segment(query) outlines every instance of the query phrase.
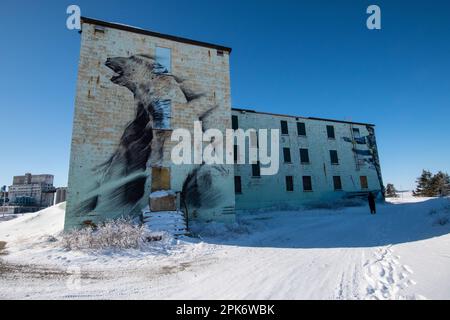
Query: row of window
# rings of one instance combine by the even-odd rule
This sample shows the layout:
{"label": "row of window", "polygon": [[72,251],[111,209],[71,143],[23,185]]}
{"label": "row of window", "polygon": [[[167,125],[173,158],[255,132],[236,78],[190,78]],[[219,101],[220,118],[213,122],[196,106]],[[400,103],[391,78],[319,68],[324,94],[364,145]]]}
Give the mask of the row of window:
{"label": "row of window", "polygon": [[[307,134],[306,130],[306,126],[304,122],[297,122],[297,132],[298,136],[306,136]],[[288,123],[285,119],[280,121],[281,130],[281,134],[283,135],[287,135],[289,134],[289,130]],[[333,125],[327,125],[326,127],[327,133],[327,137],[330,139],[335,139],[335,129]],[[233,115],[232,118],[232,128],[233,130],[237,130],[239,128],[238,117],[239,116]],[[353,128],[353,134],[355,138],[359,138],[360,136],[360,132],[359,128]]]}
{"label": "row of window", "polygon": [[[309,149],[301,148],[300,151],[300,160],[301,164],[310,164]],[[337,150],[331,150],[329,151],[331,164],[335,165],[339,165],[339,160]],[[284,149],[283,147],[283,152],[284,162],[287,163],[292,163],[290,148],[286,147]]]}
{"label": "row of window", "polygon": [[[300,148],[300,162],[305,165],[310,164],[309,149]],[[329,151],[330,157],[330,161],[332,165],[339,165],[339,159],[338,155],[337,150],[331,150]],[[283,149],[283,155],[284,163],[292,163],[291,153],[290,148],[286,147],[284,148]],[[234,160],[236,164],[238,161],[238,155],[239,151],[237,145],[234,145]],[[259,166],[259,161],[257,165],[255,166]]]}
{"label": "row of window", "polygon": [[[311,176],[302,176],[302,183],[304,192],[313,192],[312,178]],[[294,192],[294,176],[285,176],[286,190],[288,192]],[[241,176],[234,176],[235,194],[242,194],[242,183]],[[343,190],[341,178],[340,176],[333,176],[333,185],[335,191],[341,191]],[[367,176],[360,176],[360,183],[361,189],[365,190],[368,189],[368,181]]]}

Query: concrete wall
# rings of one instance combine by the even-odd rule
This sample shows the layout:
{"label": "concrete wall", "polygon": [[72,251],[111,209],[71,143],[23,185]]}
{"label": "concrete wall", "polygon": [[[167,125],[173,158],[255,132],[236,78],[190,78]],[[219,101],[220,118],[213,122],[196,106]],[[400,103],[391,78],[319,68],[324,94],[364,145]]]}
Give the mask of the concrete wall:
{"label": "concrete wall", "polygon": [[[230,84],[228,51],[220,56],[215,49],[107,27],[98,28],[93,23],[83,23],[82,28],[80,57],[71,152],[66,219],[66,229],[76,227],[88,219],[95,222],[119,217],[138,214],[147,203],[151,189],[151,167],[164,167],[170,169],[171,189],[198,197],[193,202],[187,199],[189,211],[204,220],[231,220],[235,215],[224,215],[234,210],[233,166],[210,168],[195,166],[174,166],[170,160],[170,152],[175,142],[170,141],[171,129],[184,128],[192,130],[194,121],[204,117],[206,125],[222,130],[230,126]],[[156,47],[171,48],[171,72],[162,71],[156,65]]]}
{"label": "concrete wall", "polygon": [[[372,126],[361,125],[327,121],[281,116],[233,110],[232,114],[238,116],[239,122],[239,127],[246,130],[250,128],[259,129],[271,128],[280,130],[280,169],[278,175],[270,176],[252,177],[252,170],[251,165],[236,165],[234,175],[241,176],[242,184],[242,194],[236,194],[236,209],[249,209],[269,207],[298,207],[304,205],[314,205],[331,203],[354,192],[367,191],[382,191],[382,180],[377,171],[379,164],[375,142],[375,162],[373,155],[361,155],[357,164],[353,147],[362,150],[361,154],[369,154],[371,149],[367,139],[365,144],[352,144],[352,128],[360,128],[361,137],[370,137],[368,129],[373,130]],[[312,176],[313,192],[303,192],[302,176]],[[310,164],[304,165],[300,163],[300,148],[309,149]],[[290,147],[292,162],[287,164],[283,162],[283,147]],[[331,165],[329,150],[337,150],[340,165]],[[294,184],[294,192],[286,191],[285,176],[293,176]],[[343,191],[334,191],[333,176],[341,176]],[[306,127],[306,136],[297,136],[297,122],[304,122]],[[289,135],[281,135],[281,120],[288,121]],[[335,139],[328,139],[326,125],[332,125],[335,129]],[[368,182],[368,189],[362,189],[360,183],[360,176],[367,176]]]}

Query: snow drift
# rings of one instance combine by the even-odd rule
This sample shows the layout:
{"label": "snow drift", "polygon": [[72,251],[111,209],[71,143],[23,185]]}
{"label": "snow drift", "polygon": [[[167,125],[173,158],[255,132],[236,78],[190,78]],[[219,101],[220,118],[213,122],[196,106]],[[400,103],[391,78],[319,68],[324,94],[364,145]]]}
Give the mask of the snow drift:
{"label": "snow drift", "polygon": [[[267,212],[240,216],[238,224],[232,226],[210,225],[194,225],[199,238],[184,238],[168,243],[162,242],[150,251],[134,250],[95,252],[67,251],[62,248],[60,234],[63,224],[64,204],[9,221],[0,223],[0,241],[6,241],[8,254],[0,256],[0,298],[83,299],[109,298],[146,299],[426,299],[450,299],[450,223],[445,222],[450,216],[450,199],[414,198],[410,196],[390,200],[390,203],[379,205],[377,215],[370,215],[366,206],[360,207],[283,212]],[[81,277],[80,287],[68,286],[66,281],[74,275],[69,271],[75,269]],[[55,237],[56,242],[46,240],[49,236]]]}

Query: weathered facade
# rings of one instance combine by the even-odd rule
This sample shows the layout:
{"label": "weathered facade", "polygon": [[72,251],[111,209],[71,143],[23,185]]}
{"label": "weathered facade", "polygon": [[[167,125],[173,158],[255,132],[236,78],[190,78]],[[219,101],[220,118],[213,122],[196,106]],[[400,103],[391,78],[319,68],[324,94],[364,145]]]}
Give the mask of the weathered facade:
{"label": "weathered facade", "polygon": [[236,191],[236,209],[240,210],[278,207],[287,208],[296,208],[306,205],[316,206],[331,205],[336,201],[347,198],[363,196],[371,191],[380,195],[383,187],[373,125],[369,124],[314,118],[308,118],[256,112],[251,110],[233,109],[232,114],[234,124],[245,130],[250,129],[280,129],[280,166],[278,174],[271,176],[260,176],[257,166],[249,164],[235,166],[235,175],[239,186]]}
{"label": "weathered facade", "polygon": [[[307,202],[333,199],[358,190],[381,190],[382,183],[375,143],[371,149],[367,149],[370,142],[375,142],[372,125],[305,119],[307,137],[295,135],[296,120],[292,117],[274,116],[231,109],[229,48],[201,42],[160,34],[131,27],[84,18],[82,22],[81,45],[71,152],[65,229],[75,228],[87,222],[96,222],[123,216],[138,215],[147,204],[149,195],[157,190],[171,190],[178,194],[191,216],[206,221],[234,221],[235,210],[285,205],[299,206]],[[189,129],[194,137],[194,121],[202,121],[202,131],[217,129],[222,132],[232,127],[232,115],[238,117],[241,128],[280,128],[280,120],[288,121],[289,133],[281,136],[281,148],[290,146],[292,156],[291,163],[281,163],[280,171],[276,176],[252,177],[252,165],[175,165],[171,160],[171,151],[178,142],[170,141],[173,130],[180,128]],[[298,148],[310,148],[310,165],[300,164],[298,160]],[[312,177],[313,190],[301,192],[301,181],[306,174]],[[326,158],[326,151],[337,150],[339,165],[331,165]],[[342,190],[334,191],[330,182],[335,175],[342,178]],[[335,140],[326,138],[326,127],[329,123],[335,125]],[[352,135],[354,127],[358,127],[366,147]],[[292,176],[293,191],[285,191],[286,176]],[[360,176],[367,176],[368,188],[359,188]],[[241,190],[235,194],[236,182],[240,182]]]}
{"label": "weathered facade", "polygon": [[193,129],[194,121],[203,120],[205,131],[209,126],[221,130],[230,127],[231,104],[230,99],[229,48],[155,33],[120,25],[83,18],[82,25],[81,46],[69,175],[66,229],[78,226],[87,220],[95,221],[114,218],[125,215],[137,215],[147,203],[150,192],[162,185],[182,194],[192,215],[205,220],[234,220],[233,166],[205,167],[201,165],[174,166],[170,160],[170,152],[175,142],[169,141],[173,128]]}

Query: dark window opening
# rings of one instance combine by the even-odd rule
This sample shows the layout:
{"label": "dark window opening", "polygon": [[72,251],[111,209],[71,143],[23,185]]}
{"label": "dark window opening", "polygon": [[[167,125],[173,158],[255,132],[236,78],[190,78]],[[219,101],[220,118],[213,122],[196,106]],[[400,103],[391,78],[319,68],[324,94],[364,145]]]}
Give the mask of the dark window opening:
{"label": "dark window opening", "polygon": [[217,56],[224,56],[224,51],[220,50],[217,50]]}
{"label": "dark window opening", "polygon": [[238,117],[239,116],[233,115],[232,118],[232,128],[233,130],[237,130],[239,128]]}
{"label": "dark window opening", "polygon": [[241,178],[240,176],[236,176],[234,177],[235,193],[237,194],[241,194],[242,192]]}
{"label": "dark window opening", "polygon": [[309,164],[310,162],[309,157],[309,153],[308,149],[300,149],[300,159],[302,164]]}
{"label": "dark window opening", "polygon": [[238,145],[234,145],[234,161],[236,165],[238,161],[238,150],[239,152],[238,148]]}
{"label": "dark window opening", "polygon": [[305,123],[301,122],[297,122],[297,127],[298,135],[301,136],[306,136],[306,128]]}
{"label": "dark window opening", "polygon": [[335,191],[339,191],[342,190],[342,186],[341,177],[339,176],[333,176],[333,180],[334,188]]}
{"label": "dark window opening", "polygon": [[338,154],[336,150],[330,150],[330,156],[331,164],[335,165],[339,164]]}
{"label": "dark window opening", "polygon": [[327,134],[329,139],[335,139],[335,131],[334,126],[330,125],[328,125],[327,128]]}
{"label": "dark window opening", "polygon": [[291,163],[291,157],[290,148],[283,148],[284,162],[287,163]]}
{"label": "dark window opening", "polygon": [[294,191],[293,178],[293,176],[286,176],[286,191],[290,192]]}
{"label": "dark window opening", "polygon": [[260,177],[261,175],[260,164],[259,160],[256,164],[252,164],[252,176],[255,177]]}
{"label": "dark window opening", "polygon": [[306,191],[313,191],[312,184],[312,180],[311,176],[304,176],[302,177],[303,183],[303,190]]}
{"label": "dark window opening", "polygon": [[361,137],[360,133],[360,129],[358,128],[353,128],[352,131],[353,129],[353,134],[354,138],[359,138]]}
{"label": "dark window opening", "polygon": [[284,135],[288,135],[289,133],[288,129],[288,125],[287,121],[281,121],[281,133]]}

